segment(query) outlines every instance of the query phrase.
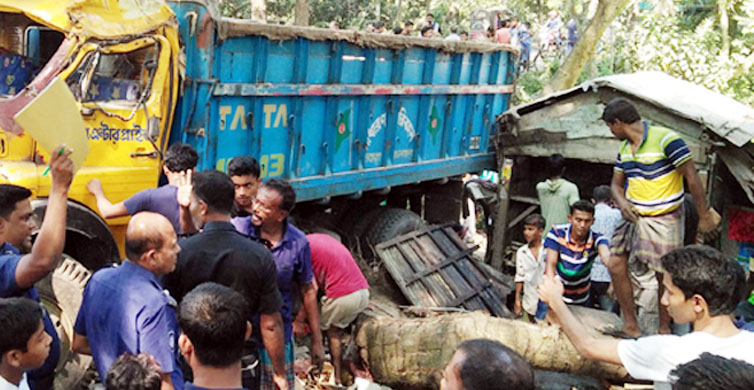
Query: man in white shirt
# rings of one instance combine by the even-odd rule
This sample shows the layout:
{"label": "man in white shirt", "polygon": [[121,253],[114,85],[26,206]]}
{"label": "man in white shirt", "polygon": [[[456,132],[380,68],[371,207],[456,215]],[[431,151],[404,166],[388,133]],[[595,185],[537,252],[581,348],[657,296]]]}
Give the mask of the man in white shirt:
{"label": "man in white shirt", "polygon": [[515,295],[514,313],[518,316],[523,315],[522,310],[527,313],[529,321],[533,321],[537,308],[538,297],[537,294],[537,285],[539,284],[544,273],[546,261],[546,251],[544,250],[542,237],[544,233],[545,221],[541,215],[537,214],[533,214],[524,219],[524,229],[523,234],[527,244],[521,246],[517,251],[515,264],[516,268],[516,272],[514,280],[516,284]]}
{"label": "man in white shirt", "polygon": [[663,284],[665,288],[660,304],[666,306],[671,317],[678,324],[692,322],[695,331],[684,336],[668,335],[655,335],[632,340],[600,339],[593,337],[570,311],[563,300],[563,286],[558,278],[545,276],[539,288],[540,299],[547,303],[576,349],[583,357],[599,361],[623,365],[631,376],[637,379],[654,381],[655,390],[670,389],[669,375],[677,366],[698,358],[702,353],[707,352],[727,358],[739,359],[754,365],[754,333],[740,330],[735,326],[730,315],[743,298],[745,291],[745,278],[743,270],[735,261],[724,257],[719,251],[706,246],[694,245],[672,251],[661,257],[661,264],[664,269]]}
{"label": "man in white shirt", "polygon": [[450,29],[450,34],[444,39],[447,41],[461,41],[461,37],[457,34],[457,28],[456,26],[452,26]]}

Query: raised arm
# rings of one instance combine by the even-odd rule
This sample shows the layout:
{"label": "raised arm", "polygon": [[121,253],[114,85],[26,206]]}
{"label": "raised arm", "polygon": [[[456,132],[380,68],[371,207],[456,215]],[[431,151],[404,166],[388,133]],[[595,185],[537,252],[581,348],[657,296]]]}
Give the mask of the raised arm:
{"label": "raised arm", "polygon": [[95,197],[98,209],[104,218],[114,218],[129,215],[128,211],[123,202],[121,202],[114,204],[109,201],[105,195],[103,189],[101,182],[95,178],[90,181],[86,186],[89,192]]}
{"label": "raised arm", "polygon": [[68,191],[73,178],[73,163],[69,156],[72,150],[65,150],[60,155],[60,150],[66,146],[61,146],[52,152],[50,163],[50,171],[52,175],[52,183],[48,199],[47,207],[40,231],[30,253],[22,257],[15,271],[15,277],[18,287],[22,289],[30,288],[56,268],[61,258],[65,240]]}
{"label": "raised arm", "polygon": [[554,313],[562,328],[571,342],[579,353],[585,358],[619,365],[622,364],[618,352],[618,340],[612,339],[598,339],[590,335],[582,324],[571,312],[563,300],[563,295],[564,287],[559,277],[553,277],[546,275],[538,289],[540,299],[548,304],[551,312]]}

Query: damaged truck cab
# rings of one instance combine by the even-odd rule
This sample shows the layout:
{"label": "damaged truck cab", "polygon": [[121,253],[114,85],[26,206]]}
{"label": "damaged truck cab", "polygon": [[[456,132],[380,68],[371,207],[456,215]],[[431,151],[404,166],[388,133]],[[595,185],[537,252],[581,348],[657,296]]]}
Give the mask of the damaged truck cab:
{"label": "damaged truck cab", "polygon": [[[70,189],[65,253],[66,261],[37,288],[58,323],[63,343],[68,341],[88,275],[103,265],[120,262],[127,218],[101,219],[95,199],[85,187],[90,180],[99,178],[108,199],[115,204],[144,189],[156,187],[160,179],[162,155],[171,143],[186,142],[199,151],[198,169],[226,169],[231,157],[251,154],[261,162],[262,178],[278,177],[289,181],[297,191],[297,215],[328,228],[339,227],[352,238],[363,239],[363,249],[428,222],[459,218],[462,174],[496,168],[493,144],[497,116],[507,109],[516,74],[516,49],[506,45],[363,33],[354,31],[271,25],[221,17],[215,0],[0,0],[0,182],[22,185],[34,191],[34,211],[42,216],[52,179],[44,173],[50,157],[12,118],[58,77],[66,82],[84,121],[90,150]],[[61,361],[55,387],[67,390],[82,378],[89,360],[67,353]]]}
{"label": "damaged truck cab", "polygon": [[[108,197],[119,202],[140,189],[156,186],[160,173],[161,153],[167,145],[178,90],[180,49],[175,16],[166,3],[154,2],[83,0],[53,2],[18,0],[2,0],[0,4],[0,116],[0,157],[0,177],[3,181],[28,187],[39,200],[49,194],[50,177],[42,174],[49,156],[11,118],[56,76],[65,80],[77,101],[85,123],[90,149],[82,168],[76,175],[69,194],[72,203],[69,218],[74,225],[65,251],[91,269],[119,259],[116,241],[102,220],[93,210],[97,210],[95,199],[86,191],[86,182],[97,177],[108,187]],[[122,236],[125,217],[110,224],[116,236]],[[40,210],[45,205],[37,201]],[[105,229],[91,229],[92,225]]]}
{"label": "damaged truck cab", "polygon": [[86,182],[98,177],[108,188],[108,196],[114,201],[119,201],[142,189],[156,186],[161,172],[161,154],[167,146],[178,90],[180,51],[175,15],[165,3],[157,2],[102,0],[41,1],[29,0],[1,0],[0,5],[0,129],[0,182],[17,184],[31,189],[35,198],[31,204],[39,217],[43,216],[51,183],[50,175],[43,175],[50,156],[13,121],[12,117],[58,76],[65,81],[75,97],[85,124],[90,150],[69,191],[68,219],[64,262],[52,275],[37,285],[41,298],[54,318],[63,346],[56,377],[56,389],[70,389],[82,379],[92,359],[71,353],[69,348],[75,316],[81,301],[81,292],[91,272],[106,264],[119,262],[126,217],[106,222],[98,214],[95,200],[86,190]]}

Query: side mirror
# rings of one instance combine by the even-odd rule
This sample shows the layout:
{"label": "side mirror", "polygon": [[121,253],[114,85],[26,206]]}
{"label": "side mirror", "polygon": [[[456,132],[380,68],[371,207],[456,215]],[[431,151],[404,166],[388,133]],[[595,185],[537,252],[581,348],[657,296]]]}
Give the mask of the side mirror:
{"label": "side mirror", "polygon": [[147,134],[150,140],[155,141],[159,138],[160,132],[160,118],[155,116],[150,116],[147,121]]}

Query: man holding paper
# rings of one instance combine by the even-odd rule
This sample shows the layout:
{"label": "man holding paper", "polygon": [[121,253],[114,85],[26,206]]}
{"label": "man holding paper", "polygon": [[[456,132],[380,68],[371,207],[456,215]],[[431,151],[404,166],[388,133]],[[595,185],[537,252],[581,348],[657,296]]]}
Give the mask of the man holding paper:
{"label": "man holding paper", "polygon": [[[39,301],[39,297],[33,285],[43,279],[56,268],[62,258],[65,241],[68,192],[73,178],[74,164],[69,157],[73,151],[62,145],[52,151],[50,161],[50,170],[52,181],[47,208],[35,245],[31,246],[32,231],[37,227],[34,221],[34,215],[29,198],[32,193],[26,188],[9,184],[0,184],[0,271],[0,298],[17,297],[24,297]],[[52,338],[49,354],[42,367],[27,374],[31,390],[51,389],[56,365],[60,355],[60,341],[49,315],[45,312],[43,320],[45,330]],[[22,255],[21,250],[30,252]]]}

